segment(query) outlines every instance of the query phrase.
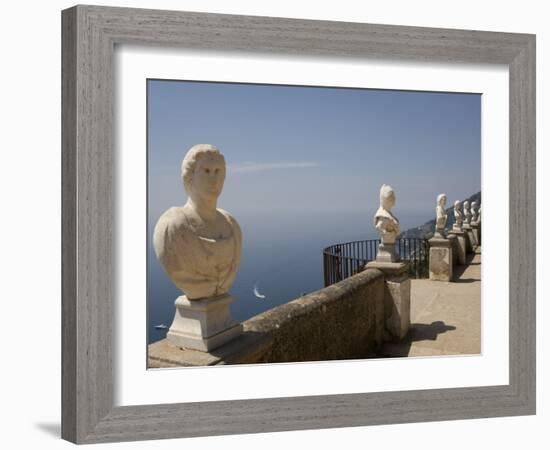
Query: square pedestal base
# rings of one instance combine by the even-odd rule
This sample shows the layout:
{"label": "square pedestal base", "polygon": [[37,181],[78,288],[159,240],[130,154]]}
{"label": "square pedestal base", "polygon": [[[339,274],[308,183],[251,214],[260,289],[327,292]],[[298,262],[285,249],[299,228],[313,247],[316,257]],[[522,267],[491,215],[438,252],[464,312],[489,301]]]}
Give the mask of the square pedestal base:
{"label": "square pedestal base", "polygon": [[474,252],[476,245],[474,239],[473,232],[471,227],[469,224],[463,226],[463,229],[465,233],[467,241],[466,244],[466,250],[468,254]]}
{"label": "square pedestal base", "polygon": [[453,260],[451,242],[447,239],[439,239],[433,238],[428,241],[430,246],[429,261],[429,279],[435,281],[451,281],[453,270]]}
{"label": "square pedestal base", "polygon": [[400,261],[400,257],[396,254],[395,249],[395,244],[383,243],[379,243],[376,259],[377,262],[388,263],[395,263]]}
{"label": "square pedestal base", "polygon": [[378,261],[371,261],[364,267],[367,269],[380,269],[384,274],[385,285],[384,304],[384,321],[387,334],[386,339],[393,340],[399,340],[404,338],[408,333],[410,326],[410,300],[411,284],[409,274],[408,276],[409,263],[403,262],[386,263]]}
{"label": "square pedestal base", "polygon": [[475,223],[476,224],[471,224],[472,233],[474,238],[475,244],[477,246],[481,245],[480,244],[480,228],[479,224]]}
{"label": "square pedestal base", "polygon": [[453,266],[457,265],[458,261],[458,243],[457,236],[451,233],[448,233],[446,238],[450,241],[451,245],[452,253],[452,262]]}
{"label": "square pedestal base", "polygon": [[190,300],[185,296],[179,296],[175,303],[176,310],[173,322],[167,334],[167,339],[177,346],[207,352],[216,348],[239,336],[242,332],[242,325],[231,318],[230,307],[233,299],[229,294],[216,297],[197,300]]}
{"label": "square pedestal base", "polygon": [[464,232],[465,231],[455,230],[454,229],[449,233],[456,236],[457,241],[457,245],[455,249],[457,254],[457,260],[458,264],[462,265],[466,265],[466,236]]}

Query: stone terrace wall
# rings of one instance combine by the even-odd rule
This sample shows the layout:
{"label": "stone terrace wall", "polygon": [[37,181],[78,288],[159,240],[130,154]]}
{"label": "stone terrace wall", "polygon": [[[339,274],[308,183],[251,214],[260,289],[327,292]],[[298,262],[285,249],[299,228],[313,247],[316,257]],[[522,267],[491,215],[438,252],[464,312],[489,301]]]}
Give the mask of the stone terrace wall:
{"label": "stone terrace wall", "polygon": [[248,363],[266,363],[308,361],[363,358],[374,355],[383,338],[384,332],[384,277],[381,271],[374,269],[368,269],[345,280],[264,312],[244,322],[244,333],[239,338],[209,353],[177,348],[165,339],[149,346],[149,367],[161,367]]}
{"label": "stone terrace wall", "polygon": [[381,271],[367,270],[350,278],[258,315],[245,322],[245,326],[248,330],[269,336],[269,344],[259,356],[258,362],[282,362],[362,358],[375,351],[382,338],[384,310],[384,279]]}

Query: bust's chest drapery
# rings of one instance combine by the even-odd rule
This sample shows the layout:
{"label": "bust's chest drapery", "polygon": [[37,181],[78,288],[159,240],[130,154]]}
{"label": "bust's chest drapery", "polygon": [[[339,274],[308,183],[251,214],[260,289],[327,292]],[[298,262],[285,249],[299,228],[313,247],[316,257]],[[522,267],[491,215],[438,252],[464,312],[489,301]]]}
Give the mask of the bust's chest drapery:
{"label": "bust's chest drapery", "polygon": [[155,229],[155,249],[160,262],[171,279],[189,298],[196,298],[222,294],[228,291],[235,277],[239,262],[241,245],[238,225],[225,212],[217,217],[222,223],[218,223],[216,229],[223,230],[221,234],[212,229],[204,228],[196,230],[190,222],[183,208],[171,208],[159,220]]}

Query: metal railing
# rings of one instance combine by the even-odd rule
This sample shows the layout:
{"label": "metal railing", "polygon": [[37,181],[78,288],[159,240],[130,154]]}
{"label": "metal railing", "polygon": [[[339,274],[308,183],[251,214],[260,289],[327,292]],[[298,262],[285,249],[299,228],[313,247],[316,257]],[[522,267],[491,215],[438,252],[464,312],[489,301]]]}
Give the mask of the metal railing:
{"label": "metal railing", "polygon": [[[375,260],[380,242],[379,239],[357,241],[335,244],[324,249],[323,254],[324,281],[325,287],[340,281],[362,271],[366,263]],[[427,240],[415,238],[403,238],[396,240],[395,244],[396,248],[396,253],[400,254],[401,259],[409,262],[409,273],[412,278],[423,278],[429,276],[428,261],[429,249]]]}

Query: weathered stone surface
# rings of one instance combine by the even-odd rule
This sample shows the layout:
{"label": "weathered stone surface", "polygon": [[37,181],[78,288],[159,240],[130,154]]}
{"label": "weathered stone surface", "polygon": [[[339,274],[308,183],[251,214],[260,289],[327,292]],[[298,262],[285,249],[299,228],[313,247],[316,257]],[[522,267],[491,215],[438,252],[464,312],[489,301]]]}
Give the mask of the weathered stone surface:
{"label": "weathered stone surface", "polygon": [[[456,247],[457,259],[457,263],[461,265],[466,264],[466,233],[463,231],[459,231],[454,229],[448,234],[456,236],[457,243]],[[456,250],[453,248],[453,252]]]}
{"label": "weathered stone surface", "polygon": [[148,367],[152,368],[167,367],[190,366],[201,366],[231,364],[237,363],[244,364],[250,364],[258,362],[263,354],[272,344],[271,340],[268,335],[257,333],[251,330],[244,321],[242,334],[222,346],[208,352],[204,352],[187,348],[181,348],[173,344],[167,339],[163,339],[148,346]]}
{"label": "weathered stone surface", "polygon": [[475,248],[474,244],[472,238],[473,240],[472,234],[471,227],[468,223],[463,225],[463,230],[465,234],[466,248],[466,253],[469,254],[473,253]]}
{"label": "weathered stone surface", "polygon": [[269,336],[271,345],[262,354],[259,362],[283,362],[363,358],[373,353],[383,339],[384,301],[384,281],[382,273],[377,270],[366,270],[345,280],[263,313],[245,322],[250,331]]}
{"label": "weathered stone surface", "polygon": [[210,351],[237,337],[242,332],[242,325],[231,319],[230,305],[234,300],[229,294],[216,297],[190,301],[186,296],[179,296],[175,303],[176,311],[173,322],[167,334],[167,339],[176,346],[203,351]]}
{"label": "weathered stone surface", "polygon": [[163,339],[153,343],[148,346],[148,368],[182,367],[193,366],[205,366],[219,364],[220,358],[211,353],[188,349],[183,349],[173,344],[167,339]]}
{"label": "weathered stone surface", "polygon": [[381,270],[384,274],[386,279],[394,277],[401,277],[407,274],[409,267],[409,263],[405,261],[395,262],[390,263],[386,262],[381,262],[376,260],[368,262],[365,266],[365,269],[377,269]]}
{"label": "weathered stone surface", "polygon": [[477,246],[472,227],[469,224],[465,229],[467,235],[471,246],[470,253],[472,253],[475,251],[476,247]]}
{"label": "weathered stone surface", "polygon": [[447,239],[439,239],[433,238],[428,241],[430,246],[429,263],[429,279],[435,281],[450,281],[452,278],[453,269],[452,258],[452,253],[451,242]]}
{"label": "weathered stone surface", "polygon": [[243,332],[239,337],[208,353],[204,353],[187,349],[180,349],[165,340],[149,345],[149,367],[164,367],[190,365],[242,364],[309,361],[365,358],[374,355],[377,348],[383,340],[385,314],[384,305],[385,286],[383,272],[375,269],[368,269],[340,282],[304,296],[296,300],[274,308],[243,322]]}
{"label": "weathered stone surface", "polygon": [[480,205],[478,209],[477,218],[475,224],[479,227],[477,237],[478,245],[482,245],[482,206]]}
{"label": "weathered stone surface", "polygon": [[399,262],[400,258],[395,249],[395,244],[393,243],[390,244],[381,242],[378,247],[378,253],[377,251],[376,261],[383,263],[392,263]]}
{"label": "weathered stone surface", "polygon": [[458,243],[456,235],[450,233],[447,235],[447,239],[451,242],[452,256],[452,264],[457,266],[458,262]]}
{"label": "weathered stone surface", "polygon": [[367,269],[377,269],[382,271],[384,275],[385,285],[384,305],[385,315],[385,340],[396,340],[404,338],[408,332],[410,324],[410,278],[408,274],[409,262],[385,263],[377,261],[371,261],[366,266]]}
{"label": "weathered stone surface", "polygon": [[478,246],[480,245],[480,226],[477,222],[471,224],[472,234],[474,238],[475,245]]}
{"label": "weathered stone surface", "polygon": [[391,299],[391,303],[386,301],[386,306],[389,306],[386,318],[386,329],[394,340],[398,340],[404,338],[408,333],[410,325],[410,299],[411,281],[409,277],[405,277],[400,280],[395,279],[386,281],[386,299]]}

